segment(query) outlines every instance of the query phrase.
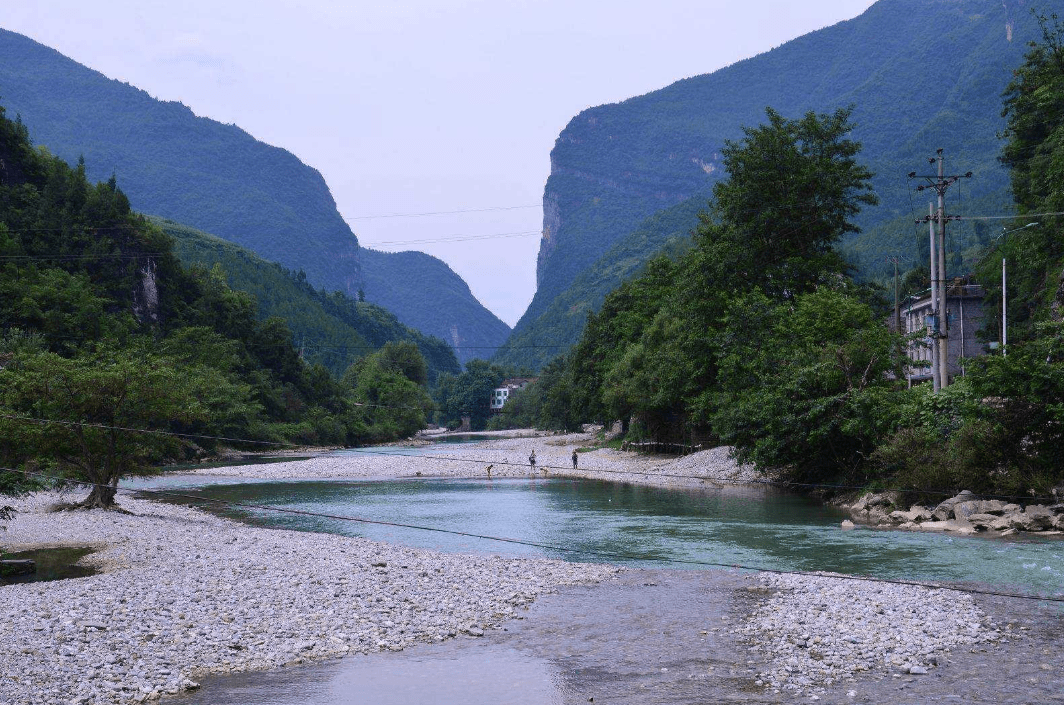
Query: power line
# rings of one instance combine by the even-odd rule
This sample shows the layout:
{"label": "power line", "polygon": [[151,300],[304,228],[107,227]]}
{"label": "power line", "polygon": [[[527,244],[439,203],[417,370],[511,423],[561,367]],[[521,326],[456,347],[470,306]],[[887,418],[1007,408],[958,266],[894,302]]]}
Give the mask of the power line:
{"label": "power line", "polygon": [[[278,507],[205,497],[166,490],[134,490],[80,480],[68,480],[84,486],[106,488],[130,494],[143,493],[241,509],[250,509],[294,515],[439,533],[532,547],[561,552],[616,559],[657,562],[720,568],[728,568],[784,575],[795,575],[908,586],[939,590],[947,590],[961,593],[1050,602],[1064,602],[1064,597],[1035,595],[956,586],[948,586],[920,581],[883,578],[861,575],[789,570],[733,563],[728,563],[691,559],[648,556],[639,554],[578,548],[492,535],[360,517]],[[42,473],[24,472],[8,468],[0,468],[5,472],[55,479]]]}
{"label": "power line", "polygon": [[959,220],[1014,220],[1028,218],[1060,216],[1064,215],[1064,212],[1045,212],[1043,213],[1038,213],[1026,214],[1028,213],[1010,215],[988,216],[953,216]]}
{"label": "power line", "polygon": [[440,238],[426,238],[410,240],[381,241],[369,242],[360,242],[360,245],[369,247],[387,245],[408,245],[475,241],[502,238],[507,238],[535,236],[542,236],[542,231],[527,231],[478,235],[463,235],[459,234],[439,237]]}
{"label": "power line", "polygon": [[486,208],[428,212],[412,213],[398,213],[348,217],[347,220],[361,220],[431,216],[470,213],[518,210],[523,209],[538,208],[542,208],[542,203],[530,205],[490,207]]}
{"label": "power line", "polygon": [[72,260],[77,261],[99,259],[136,259],[144,257],[163,256],[171,253],[155,252],[147,252],[143,253],[71,254],[39,255],[6,255],[0,256],[0,261],[23,261],[46,260]]}
{"label": "power line", "polygon": [[255,444],[292,447],[296,447],[289,443],[264,441],[207,435],[115,426],[83,421],[69,421],[49,419],[44,419],[6,414],[0,414],[0,418],[46,425],[51,424],[65,426],[88,427],[109,430],[188,438],[193,438]]}

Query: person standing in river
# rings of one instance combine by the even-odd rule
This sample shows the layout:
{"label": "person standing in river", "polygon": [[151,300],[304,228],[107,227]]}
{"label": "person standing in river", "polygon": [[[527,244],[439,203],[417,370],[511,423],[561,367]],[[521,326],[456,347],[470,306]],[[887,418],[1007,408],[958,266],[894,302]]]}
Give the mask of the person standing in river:
{"label": "person standing in river", "polygon": [[578,467],[578,455],[576,450],[574,449],[572,456],[572,466],[575,471]]}
{"label": "person standing in river", "polygon": [[536,459],[535,450],[533,449],[529,457],[529,461],[531,469],[532,474],[534,474],[536,469]]}

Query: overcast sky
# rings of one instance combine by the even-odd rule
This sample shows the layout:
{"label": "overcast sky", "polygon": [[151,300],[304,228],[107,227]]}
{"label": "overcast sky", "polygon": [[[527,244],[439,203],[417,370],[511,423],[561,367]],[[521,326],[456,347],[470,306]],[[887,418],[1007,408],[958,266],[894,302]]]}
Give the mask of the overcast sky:
{"label": "overcast sky", "polygon": [[[323,173],[343,214],[364,246],[388,250],[418,249],[443,259],[468,282],[478,299],[507,323],[516,323],[534,293],[542,194],[554,139],[570,118],[584,108],[645,93],[685,77],[706,73],[765,51],[802,34],[856,16],[872,5],[872,0],[620,0],[589,2],[578,0],[376,0],[184,0],[178,3],[137,0],[6,0],[0,4],[0,26],[27,35],[111,77],[131,83],[162,99],[182,101],[199,115],[237,124],[259,139],[287,149]],[[516,206],[508,210],[408,218],[373,218],[369,216]],[[508,237],[432,243],[414,241],[508,233]]]}

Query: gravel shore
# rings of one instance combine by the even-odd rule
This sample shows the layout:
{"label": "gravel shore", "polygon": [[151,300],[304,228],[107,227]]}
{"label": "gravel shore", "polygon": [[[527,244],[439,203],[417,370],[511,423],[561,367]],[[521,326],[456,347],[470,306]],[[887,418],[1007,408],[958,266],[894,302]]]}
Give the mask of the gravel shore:
{"label": "gravel shore", "polygon": [[824,577],[764,574],[759,580],[764,588],[773,592],[736,632],[751,641],[750,653],[763,655],[771,666],[758,674],[755,684],[776,693],[789,691],[821,693],[832,684],[855,682],[855,676],[863,672],[926,675],[940,665],[952,650],[993,643],[1002,637],[1001,631],[976,604],[972,596],[957,591]]}
{"label": "gravel shore", "polygon": [[[482,634],[505,623],[537,597],[566,585],[597,583],[619,572],[615,567],[546,560],[519,560],[439,553],[338,536],[250,527],[185,507],[123,497],[120,504],[132,513],[46,512],[59,495],[43,494],[12,502],[18,511],[2,538],[7,549],[61,544],[98,547],[91,557],[103,570],[92,577],[0,587],[0,705],[39,703],[119,703],[148,701],[195,687],[195,680],[206,674],[254,671],[344,655],[403,649],[414,644]],[[765,575],[755,578],[764,597],[751,603],[749,618],[728,630],[750,650],[750,687],[761,693],[812,696],[869,675],[934,669],[951,649],[994,645],[1001,632],[968,596],[956,592],[818,577]],[[330,478],[475,477],[528,475],[527,455],[535,448],[541,473],[675,487],[722,487],[756,480],[758,475],[728,458],[727,449],[713,449],[679,459],[649,458],[607,449],[579,454],[580,470],[572,471],[570,455],[588,436],[574,435],[545,438],[501,439],[406,455],[348,454],[291,462],[209,469],[202,473],[261,479]],[[692,617],[698,619],[699,604],[690,604]]]}
{"label": "gravel shore", "polygon": [[618,571],[612,567],[547,560],[519,560],[444,554],[331,535],[252,528],[182,507],[123,497],[120,504],[133,514],[90,512],[46,513],[57,495],[40,495],[13,503],[19,512],[2,538],[7,548],[63,544],[101,547],[92,557],[104,570],[98,576],[0,587],[0,704],[144,702],[195,687],[195,679],[207,674],[265,669],[353,653],[402,649],[415,643],[439,641],[459,635],[479,636],[506,620],[537,597],[562,585],[605,579]]}
{"label": "gravel shore", "polygon": [[597,479],[674,488],[697,488],[731,486],[744,483],[754,483],[762,477],[752,466],[741,466],[729,457],[729,449],[723,446],[679,458],[640,455],[606,448],[578,453],[578,468],[573,470],[571,458],[573,450],[591,444],[592,438],[585,433],[531,438],[502,438],[474,443],[438,445],[429,451],[424,448],[410,448],[405,455],[402,447],[390,447],[385,454],[375,449],[353,450],[337,455],[325,455],[298,461],[204,469],[196,472],[213,475],[262,479],[335,478],[364,478],[383,479],[416,477],[486,477],[490,471],[491,477],[526,477],[532,472],[527,458],[534,449],[537,457],[536,475]]}

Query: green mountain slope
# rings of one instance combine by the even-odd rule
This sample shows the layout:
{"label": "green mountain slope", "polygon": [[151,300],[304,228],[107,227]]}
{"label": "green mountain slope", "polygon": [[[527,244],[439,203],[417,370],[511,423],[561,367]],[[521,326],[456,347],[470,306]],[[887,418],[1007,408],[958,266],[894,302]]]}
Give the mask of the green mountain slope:
{"label": "green mountain slope", "polygon": [[305,360],[310,363],[320,363],[340,376],[357,360],[393,341],[408,341],[416,344],[428,363],[430,385],[441,372],[457,374],[460,370],[451,347],[444,342],[401,324],[393,314],[378,305],[358,302],[339,292],[328,293],[313,288],[302,272],[294,273],[277,264],[264,260],[248,250],[211,235],[166,219],[152,218],[153,222],[174,240],[174,252],[183,263],[211,269],[217,264],[224,272],[228,283],[233,289],[249,293],[255,298],[261,319],[276,316],[284,319],[292,333],[294,343],[301,348]]}
{"label": "green mountain slope", "polygon": [[[510,334],[509,326],[479,305],[465,281],[443,262],[419,252],[386,253],[362,248],[366,296],[389,310],[408,310],[404,323],[444,340],[453,347],[460,362],[464,363],[477,358],[488,359]],[[401,289],[395,287],[391,279],[394,272],[402,272],[402,276],[414,282],[434,282],[432,287]]]}
{"label": "green mountain slope", "polygon": [[[161,216],[214,234],[294,270],[302,269],[314,286],[341,291],[353,297],[363,288],[368,300],[386,305],[405,324],[417,327],[416,321],[433,321],[424,332],[442,337],[456,326],[467,345],[494,346],[504,341],[509,329],[467,292],[461,304],[450,308],[447,320],[438,322],[422,308],[424,301],[462,297],[452,280],[457,276],[436,259],[418,252],[400,260],[369,257],[380,270],[362,273],[359,242],[341,217],[322,175],[286,150],[267,145],[237,127],[198,117],[182,103],[158,101],[142,90],[109,78],[21,35],[0,29],[0,94],[10,113],[33,125],[35,141],[71,163],[84,154],[90,180],[106,180],[113,174],[136,210]],[[425,277],[414,277],[401,267],[412,263]]]}
{"label": "green mountain slope", "polygon": [[[792,118],[810,110],[825,111],[854,104],[857,138],[864,143],[863,161],[877,174],[874,183],[882,203],[861,216],[864,228],[911,213],[906,172],[923,169],[927,158],[937,147],[946,149],[947,165],[976,174],[965,186],[967,197],[976,198],[1004,191],[1007,177],[998,163],[1001,93],[1025,51],[1027,41],[1039,36],[1027,2],[1011,0],[881,0],[857,18],[795,39],[769,52],[710,74],[682,80],[665,88],[620,103],[591,108],[576,116],[561,133],[551,154],[552,170],[544,191],[544,234],[538,261],[538,291],[515,330],[513,341],[524,335],[578,277],[651,214],[709,190],[720,174],[720,149],[725,141],[740,138],[742,126],[761,124],[767,105]],[[1062,0],[1045,0],[1041,8],[1064,11]],[[514,362],[504,350],[498,360]],[[545,328],[556,328],[552,313]]]}
{"label": "green mountain slope", "polygon": [[578,275],[571,285],[552,301],[545,312],[523,329],[514,333],[496,357],[499,361],[518,367],[540,368],[564,350],[556,344],[577,341],[584,329],[588,313],[599,309],[606,296],[621,283],[638,275],[648,259],[660,252],[674,258],[690,247],[690,234],[698,224],[698,213],[707,208],[706,196],[699,195],[659,212],[642,221],[637,228],[613,246],[591,266]]}

